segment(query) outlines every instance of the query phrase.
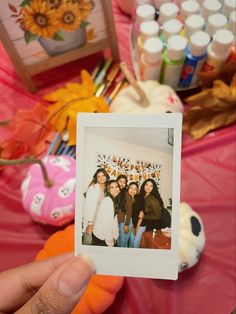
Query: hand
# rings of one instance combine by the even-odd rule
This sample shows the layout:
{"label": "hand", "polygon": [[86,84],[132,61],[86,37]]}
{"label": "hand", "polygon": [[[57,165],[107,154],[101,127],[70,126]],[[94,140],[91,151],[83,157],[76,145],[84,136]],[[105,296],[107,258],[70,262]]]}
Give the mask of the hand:
{"label": "hand", "polygon": [[123,230],[125,234],[129,232],[129,226],[128,225],[124,225]]}
{"label": "hand", "polygon": [[85,233],[88,235],[92,233],[93,231],[93,225],[91,224],[90,226],[89,224],[86,228]]}
{"label": "hand", "polygon": [[25,265],[6,271],[0,274],[0,313],[4,313],[13,312],[17,314],[35,314],[40,313],[63,314],[70,313],[78,303],[81,298],[86,287],[94,271],[92,260],[84,255],[74,257],[72,253],[62,255],[45,260]]}
{"label": "hand", "polygon": [[134,236],[136,236],[136,228],[133,228],[132,231]]}
{"label": "hand", "polygon": [[141,211],[140,210],[138,218],[142,219],[144,217],[144,213],[145,212]]}

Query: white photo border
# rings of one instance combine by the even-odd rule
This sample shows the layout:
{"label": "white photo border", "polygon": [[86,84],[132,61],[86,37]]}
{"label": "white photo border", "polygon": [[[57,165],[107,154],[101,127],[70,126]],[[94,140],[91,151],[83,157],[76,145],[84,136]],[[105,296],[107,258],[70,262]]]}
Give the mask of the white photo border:
{"label": "white photo border", "polygon": [[[180,183],[181,144],[182,132],[182,114],[178,113],[142,114],[111,114],[107,113],[103,114],[93,113],[79,113],[77,117],[77,137],[76,154],[77,158],[76,163],[76,204],[75,227],[75,255],[82,253],[91,257],[95,263],[95,274],[116,275],[134,277],[156,278],[177,280],[178,276],[178,252],[179,230]],[[83,192],[84,165],[85,129],[91,127],[114,128],[174,128],[173,161],[172,190],[172,207],[171,250],[156,249],[109,247],[104,247],[85,245],[82,244],[82,219],[83,213],[82,209],[83,199]]]}

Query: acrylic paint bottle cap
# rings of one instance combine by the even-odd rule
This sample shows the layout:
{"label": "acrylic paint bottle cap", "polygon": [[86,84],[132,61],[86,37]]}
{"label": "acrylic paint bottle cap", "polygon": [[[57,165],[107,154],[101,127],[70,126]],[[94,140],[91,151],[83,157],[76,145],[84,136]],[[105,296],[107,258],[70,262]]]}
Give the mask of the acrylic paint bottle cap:
{"label": "acrylic paint bottle cap", "polygon": [[154,0],[154,4],[157,10],[158,9],[159,10],[161,5],[165,3],[170,2],[170,0]]}
{"label": "acrylic paint bottle cap", "polygon": [[179,20],[175,19],[170,19],[172,20],[166,21],[163,25],[163,30],[162,35],[164,40],[167,41],[169,37],[175,35],[180,34],[181,30],[183,26],[183,25]]}
{"label": "acrylic paint bottle cap", "polygon": [[141,23],[140,28],[140,34],[143,44],[145,41],[145,40],[151,37],[157,37],[159,33],[159,24],[155,21],[148,21]]}
{"label": "acrylic paint bottle cap", "polygon": [[160,13],[158,21],[161,25],[162,24],[167,21],[176,17],[177,17],[179,9],[178,8],[174,3],[168,2],[170,3],[165,3],[161,5],[160,9]]}
{"label": "acrylic paint bottle cap", "polygon": [[190,53],[194,56],[200,56],[206,53],[207,49],[208,44],[209,46],[210,41],[210,37],[206,32],[202,31],[196,31],[190,38],[190,42],[189,47]]}
{"label": "acrylic paint bottle cap", "polygon": [[193,0],[190,0],[182,2],[181,7],[181,14],[180,14],[182,21],[185,21],[187,17],[194,14],[198,14],[200,10],[200,7],[198,2]]}
{"label": "acrylic paint bottle cap", "polygon": [[232,11],[234,11],[236,8],[236,1],[234,0],[225,0],[224,3],[223,7],[222,12],[228,19]]}
{"label": "acrylic paint bottle cap", "polygon": [[230,14],[228,28],[231,32],[235,34],[236,28],[236,10],[234,11]]}
{"label": "acrylic paint bottle cap", "polygon": [[136,0],[135,3],[136,1],[136,6],[142,5],[145,4],[152,4],[153,1],[151,0]]}
{"label": "acrylic paint bottle cap", "polygon": [[232,32],[228,30],[224,29],[225,30],[219,30],[214,34],[212,43],[211,44],[211,49],[216,55],[224,57],[228,55],[230,51],[232,43],[233,43],[234,37]]}
{"label": "acrylic paint bottle cap", "polygon": [[139,6],[138,6],[136,10],[136,14],[137,20],[140,24],[141,23],[145,21],[154,20],[155,16],[155,9],[152,5],[148,4],[144,4]]}
{"label": "acrylic paint bottle cap", "polygon": [[210,15],[214,14],[219,13],[222,7],[222,4],[217,0],[206,0],[203,2],[203,6],[202,13],[203,17],[207,20]]}
{"label": "acrylic paint bottle cap", "polygon": [[189,37],[197,31],[203,30],[205,23],[205,21],[203,17],[199,15],[196,14],[188,16],[185,22],[185,34],[188,38]]}
{"label": "acrylic paint bottle cap", "polygon": [[167,51],[168,57],[169,59],[175,61],[182,59],[185,53],[185,50],[187,46],[187,40],[185,37],[178,35],[174,35],[169,38],[167,42],[167,46],[168,52]]}
{"label": "acrylic paint bottle cap", "polygon": [[224,29],[226,27],[227,23],[227,18],[222,14],[218,13],[216,14],[210,15],[207,22],[206,31],[211,37],[214,35],[217,30]]}
{"label": "acrylic paint bottle cap", "polygon": [[150,38],[146,40],[143,46],[144,60],[148,63],[155,63],[159,62],[162,58],[162,55],[163,45],[160,39],[158,38]]}

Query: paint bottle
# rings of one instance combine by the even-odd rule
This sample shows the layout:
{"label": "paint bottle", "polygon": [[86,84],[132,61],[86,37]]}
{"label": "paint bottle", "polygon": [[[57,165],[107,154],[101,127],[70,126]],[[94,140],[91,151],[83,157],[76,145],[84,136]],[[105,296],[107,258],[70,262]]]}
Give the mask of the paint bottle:
{"label": "paint bottle", "polygon": [[185,21],[184,30],[184,35],[189,39],[191,35],[198,31],[202,31],[203,30],[205,25],[205,21],[203,17],[200,15],[195,14],[188,16]]}
{"label": "paint bottle", "polygon": [[145,41],[149,38],[156,37],[158,37],[160,28],[158,23],[155,21],[147,21],[140,24],[140,36],[139,36],[137,41],[138,49],[139,53],[141,53],[143,49],[143,45]]}
{"label": "paint bottle", "polygon": [[140,57],[143,51],[143,45],[145,41],[149,38],[158,38],[159,32],[159,28],[160,30],[159,24],[155,21],[149,21],[141,23],[140,28],[140,35],[137,40],[137,59],[139,69],[140,67]]}
{"label": "paint bottle", "polygon": [[202,67],[203,64],[207,56],[207,46],[209,45],[210,41],[210,37],[207,33],[202,31],[199,31],[195,33],[190,37],[189,46],[187,47],[185,52],[186,56],[184,64],[182,73],[181,74],[179,87],[188,87],[192,85],[195,85],[197,81],[197,75]]}
{"label": "paint bottle", "polygon": [[167,42],[167,50],[166,48],[163,54],[163,62],[161,80],[162,83],[170,86],[175,89],[179,86],[178,85],[182,71],[185,59],[185,52],[187,45],[187,39],[179,35],[175,35],[170,37]]}
{"label": "paint bottle", "polygon": [[159,14],[158,23],[162,25],[163,24],[167,21],[173,19],[177,17],[179,10],[178,6],[173,3],[169,2],[167,3],[165,3],[160,6]]}
{"label": "paint bottle", "polygon": [[154,0],[154,5],[157,10],[159,10],[161,5],[165,3],[170,2],[170,0]]}
{"label": "paint bottle", "polygon": [[215,34],[215,32],[221,29],[225,29],[227,25],[227,19],[223,14],[219,13],[211,15],[210,15],[207,21],[206,30],[206,31],[212,38],[214,34]]}
{"label": "paint bottle", "polygon": [[200,10],[200,7],[198,2],[193,0],[190,0],[182,2],[180,12],[180,18],[182,22],[185,22],[188,16],[195,14],[199,14]]}
{"label": "paint bottle", "polygon": [[234,12],[231,12],[229,19],[228,26],[228,30],[230,30],[235,36],[236,26],[236,10],[232,11]]}
{"label": "paint bottle", "polygon": [[152,5],[148,4],[141,4],[143,5],[139,5],[136,9],[132,30],[132,40],[133,56],[134,60],[137,60],[137,44],[138,38],[140,34],[140,26],[142,22],[154,20],[155,16],[155,9]]}
{"label": "paint bottle", "polygon": [[231,49],[234,37],[232,33],[228,30],[219,30],[214,34],[212,42],[209,46],[207,50],[208,50],[208,55],[205,63],[202,69],[202,71],[212,73],[217,73],[220,71],[227,60],[231,52]]}
{"label": "paint bottle", "polygon": [[222,4],[217,0],[205,0],[203,3],[202,7],[202,11],[201,14],[205,20],[207,20],[209,16],[220,12],[222,7]]}
{"label": "paint bottle", "polygon": [[174,35],[179,35],[183,27],[183,25],[179,20],[175,19],[173,19],[166,21],[163,25],[163,29],[160,38],[163,42],[163,45],[166,46],[168,38]]}
{"label": "paint bottle", "polygon": [[143,46],[143,53],[141,54],[140,63],[141,64],[140,69],[140,76],[142,81],[149,80],[155,80],[159,81],[160,77],[162,62],[162,55],[163,45],[160,39],[158,38],[150,38],[145,41],[145,42]]}
{"label": "paint bottle", "polygon": [[229,18],[232,11],[233,12],[235,9],[236,11],[236,1],[234,0],[224,0],[224,2],[222,12],[227,18]]}

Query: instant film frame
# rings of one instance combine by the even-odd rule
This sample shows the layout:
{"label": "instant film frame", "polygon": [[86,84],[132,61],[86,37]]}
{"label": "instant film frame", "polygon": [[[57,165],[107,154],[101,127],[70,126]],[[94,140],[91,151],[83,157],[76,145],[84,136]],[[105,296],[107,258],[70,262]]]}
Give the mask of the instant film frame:
{"label": "instant film frame", "polygon": [[0,21],[0,38],[17,71],[23,82],[30,92],[35,92],[37,89],[33,76],[45,71],[78,59],[94,54],[107,48],[110,48],[112,57],[115,62],[119,62],[119,54],[112,10],[112,2],[109,0],[86,0],[82,2],[70,0],[65,2],[59,1],[50,1],[44,0],[40,1],[30,0],[1,0]]}
{"label": "instant film frame", "polygon": [[[177,279],[178,275],[178,249],[179,227],[180,185],[181,136],[182,132],[182,115],[177,113],[149,114],[93,114],[79,113],[77,120],[77,137],[76,200],[75,231],[75,255],[82,253],[89,255],[95,261],[95,269],[97,274],[103,274],[164,279]],[[168,143],[168,130],[172,128],[173,142],[173,146],[168,144],[172,148],[173,158],[172,173],[170,186],[171,190],[172,205],[171,230],[171,246],[169,250],[158,249],[111,247],[88,245],[82,245],[82,224],[85,188],[91,180],[91,174],[95,172],[96,168],[96,152],[94,159],[91,159],[91,133],[101,137],[101,143],[98,139],[97,144],[102,143],[102,136],[115,139],[123,142],[124,148],[127,144],[127,137],[134,140],[134,145],[137,145],[137,139],[144,143],[138,146],[145,146],[147,142],[153,143],[153,147],[158,147],[161,143],[158,138],[159,131],[167,129],[167,138],[163,137]],[[165,176],[165,172],[163,167],[161,189],[164,184]],[[168,204],[166,198],[171,195],[167,195],[164,199],[165,208]],[[92,170],[88,170],[91,164]],[[121,156],[125,155],[121,151]],[[146,157],[150,159],[151,155]]]}

